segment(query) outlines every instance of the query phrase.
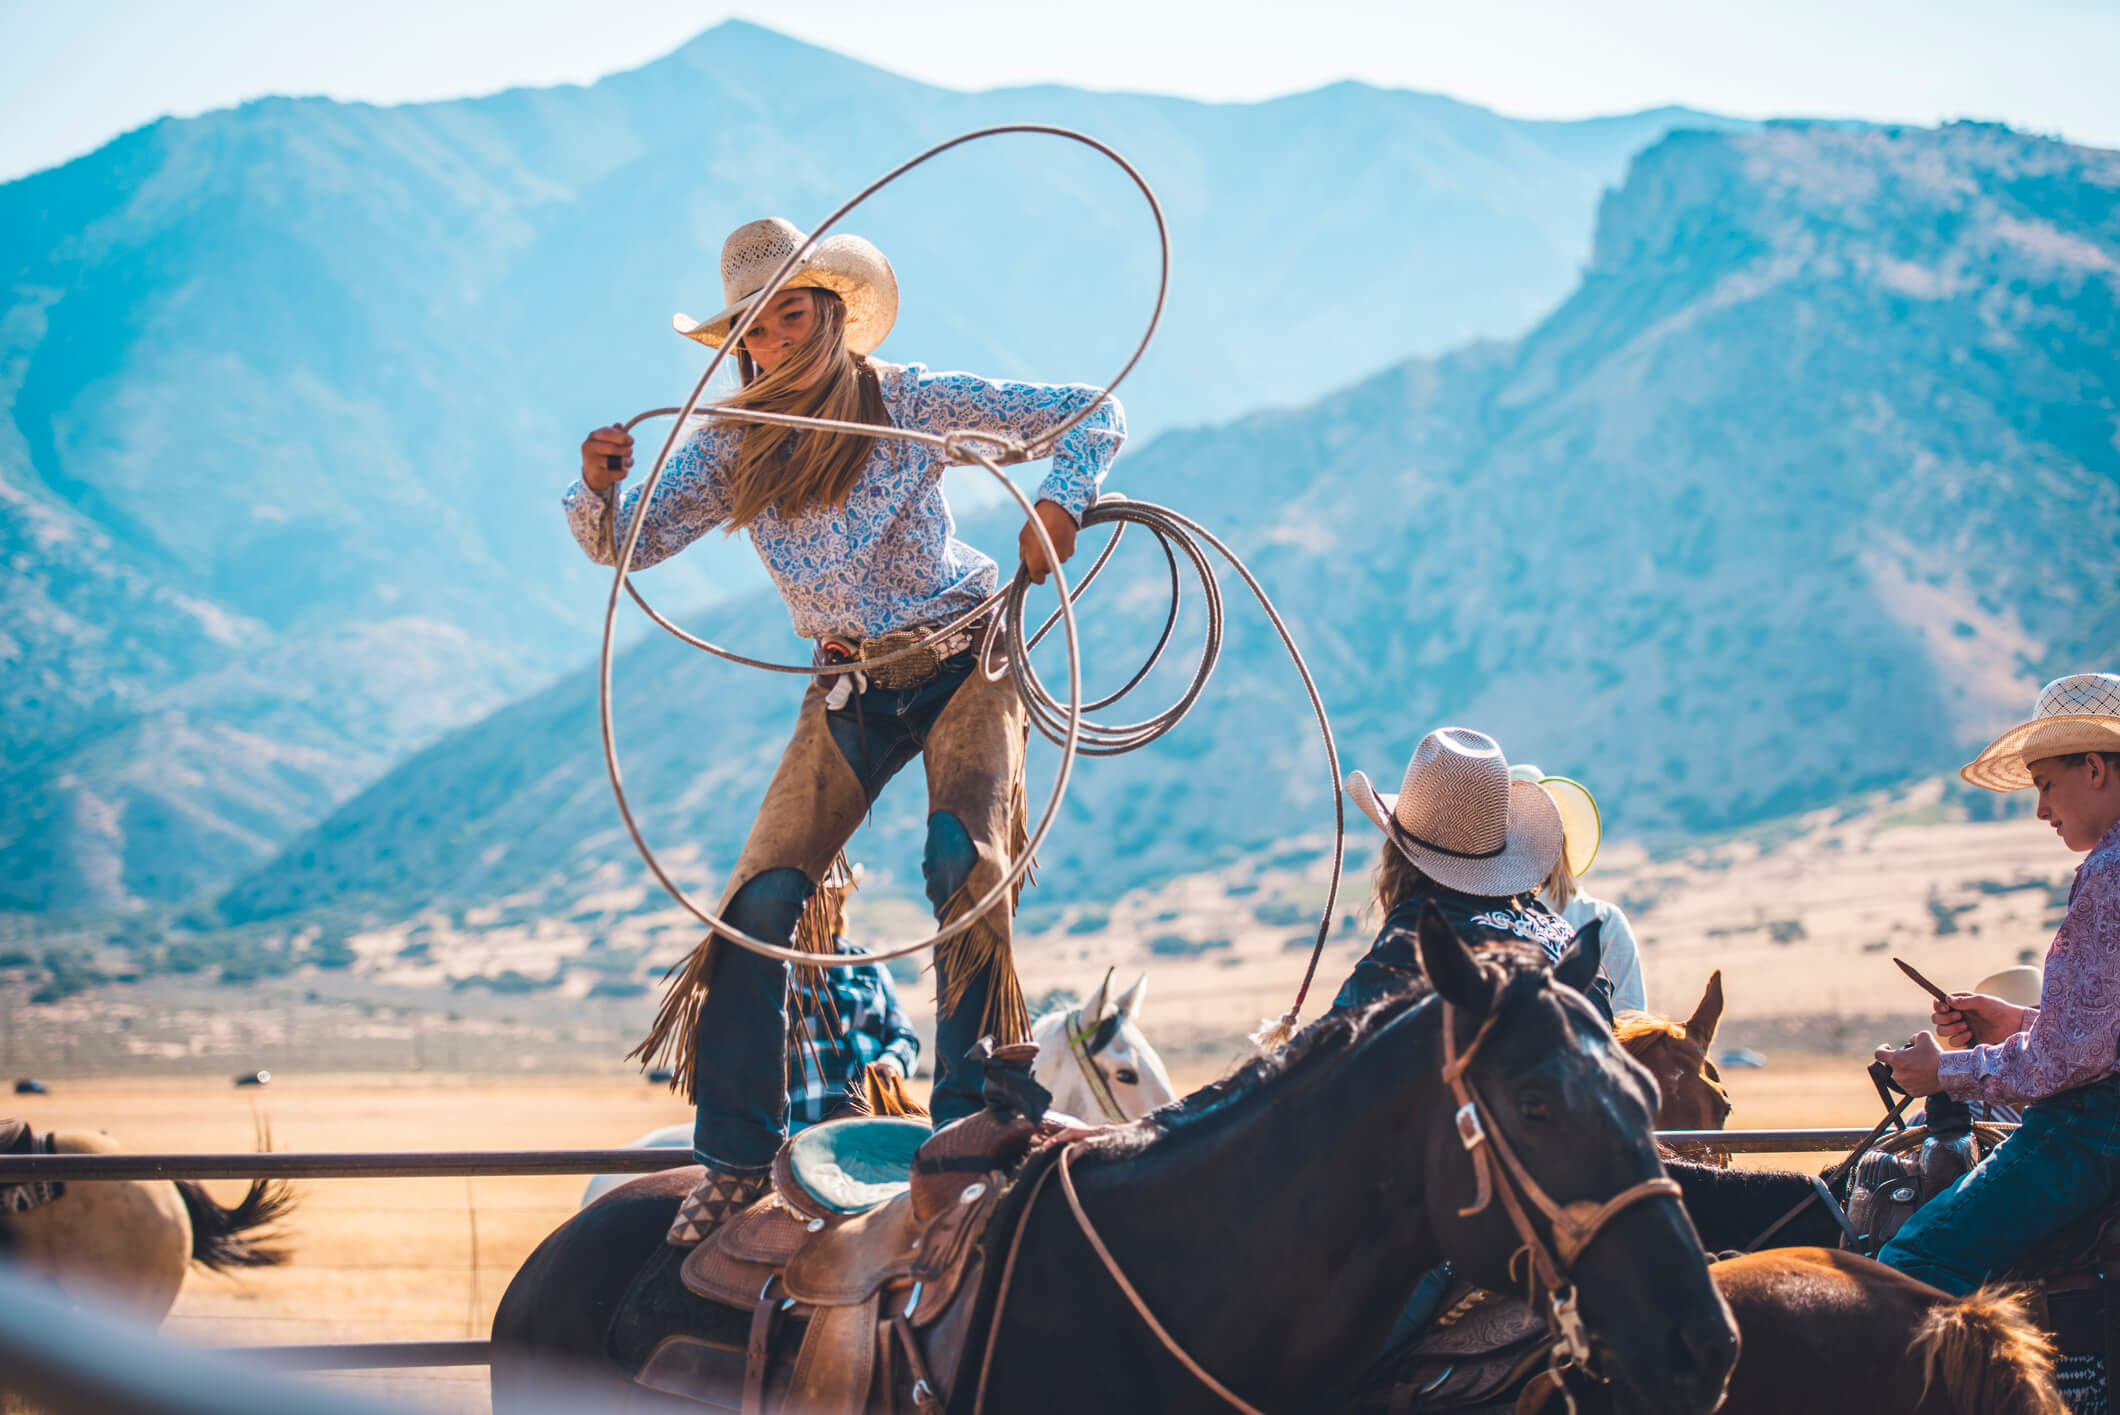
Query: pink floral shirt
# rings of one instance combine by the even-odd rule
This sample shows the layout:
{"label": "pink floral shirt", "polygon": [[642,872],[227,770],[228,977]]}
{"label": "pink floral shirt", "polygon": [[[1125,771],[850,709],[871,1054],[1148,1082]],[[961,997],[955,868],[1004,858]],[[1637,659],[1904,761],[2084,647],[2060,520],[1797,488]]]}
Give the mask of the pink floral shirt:
{"label": "pink floral shirt", "polygon": [[2027,1010],[2023,1029],[2002,1042],[1943,1053],[1938,1070],[1944,1089],[1955,1098],[2011,1104],[2037,1100],[2102,1079],[2120,1069],[2120,824],[2113,826],[2078,868],[2068,910],[2046,957],[2040,1008]]}

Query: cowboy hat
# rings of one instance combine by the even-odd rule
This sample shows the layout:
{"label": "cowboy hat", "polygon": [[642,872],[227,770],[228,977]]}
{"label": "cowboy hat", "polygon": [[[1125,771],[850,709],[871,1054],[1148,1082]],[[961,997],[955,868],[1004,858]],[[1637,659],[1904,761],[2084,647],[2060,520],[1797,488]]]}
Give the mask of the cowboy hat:
{"label": "cowboy hat", "polygon": [[1468,894],[1503,897],[1533,891],[1549,876],[1563,849],[1563,826],[1554,798],[1534,782],[1512,782],[1507,761],[1494,739],[1469,729],[1446,727],[1427,734],[1416,748],[1399,794],[1380,795],[1360,770],[1348,774],[1344,791],[1408,858],[1439,885]]}
{"label": "cowboy hat", "polygon": [[2120,753],[2120,673],[2083,673],[2054,679],[2040,691],[2031,721],[2018,724],[1997,738],[1971,763],[1961,769],[1961,777],[1970,784],[1996,791],[2012,791],[2033,785],[2028,764],[2054,757],[2094,751]]}
{"label": "cowboy hat", "polygon": [[[836,293],[846,305],[846,344],[852,352],[865,355],[880,345],[893,327],[898,309],[898,290],[894,270],[878,248],[858,236],[835,234],[820,240],[798,261],[779,289],[822,288]],[[722,346],[732,326],[792,254],[809,238],[789,221],[776,217],[751,221],[730,234],[722,247],[721,270],[727,307],[707,320],[697,321],[682,313],[672,316],[676,332],[715,349]]]}
{"label": "cowboy hat", "polygon": [[2043,983],[2041,969],[2027,965],[2019,965],[2004,969],[1981,980],[1972,991],[1976,993],[1991,996],[2020,1007],[2035,1007],[2040,1005]]}
{"label": "cowboy hat", "polygon": [[1512,781],[1531,781],[1545,788],[1560,811],[1570,875],[1579,878],[1588,871],[1601,846],[1601,813],[1594,797],[1583,784],[1571,778],[1547,775],[1535,765],[1516,764],[1509,767]]}

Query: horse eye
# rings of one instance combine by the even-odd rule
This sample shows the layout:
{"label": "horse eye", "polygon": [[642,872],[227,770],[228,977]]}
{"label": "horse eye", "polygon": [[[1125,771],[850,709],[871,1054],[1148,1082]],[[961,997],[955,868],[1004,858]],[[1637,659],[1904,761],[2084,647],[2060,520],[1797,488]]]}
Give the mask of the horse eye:
{"label": "horse eye", "polygon": [[1123,1066],[1115,1069],[1113,1074],[1116,1081],[1123,1085],[1135,1085],[1139,1083],[1139,1074],[1134,1068]]}
{"label": "horse eye", "polygon": [[1518,1099],[1519,1114],[1526,1120],[1537,1122],[1544,1122],[1550,1119],[1550,1111],[1546,1098],[1540,1093],[1526,1093]]}

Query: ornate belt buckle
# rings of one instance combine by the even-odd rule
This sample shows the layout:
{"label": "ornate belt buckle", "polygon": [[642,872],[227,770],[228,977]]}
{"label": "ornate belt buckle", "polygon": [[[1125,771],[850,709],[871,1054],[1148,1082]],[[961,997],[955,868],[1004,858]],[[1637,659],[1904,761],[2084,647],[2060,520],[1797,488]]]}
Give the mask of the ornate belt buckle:
{"label": "ornate belt buckle", "polygon": [[[938,676],[940,661],[931,645],[918,652],[866,670],[870,683],[890,691],[920,687]],[[879,657],[901,651],[919,643],[925,634],[918,631],[896,631],[876,638],[864,640],[861,646],[861,658]]]}

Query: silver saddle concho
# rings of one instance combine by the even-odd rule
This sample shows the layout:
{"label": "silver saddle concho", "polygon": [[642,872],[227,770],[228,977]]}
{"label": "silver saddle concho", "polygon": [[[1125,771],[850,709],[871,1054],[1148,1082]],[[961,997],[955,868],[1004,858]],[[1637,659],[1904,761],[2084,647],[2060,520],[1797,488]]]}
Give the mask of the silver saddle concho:
{"label": "silver saddle concho", "polygon": [[[965,1346],[974,1303],[953,1298],[978,1291],[979,1240],[1005,1184],[1002,1170],[956,1175],[946,1189],[913,1192],[910,1178],[916,1150],[932,1136],[927,1122],[887,1118],[852,1118],[810,1127],[784,1145],[774,1164],[774,1191],[722,1225],[684,1259],[681,1280],[694,1295],[753,1313],[738,1410],[747,1415],[865,1415],[869,1412],[940,1411]],[[663,1337],[634,1378],[642,1386],[726,1410],[731,1356],[725,1348],[682,1333]],[[776,1339],[787,1322],[804,1324],[793,1367],[772,1360]]]}

